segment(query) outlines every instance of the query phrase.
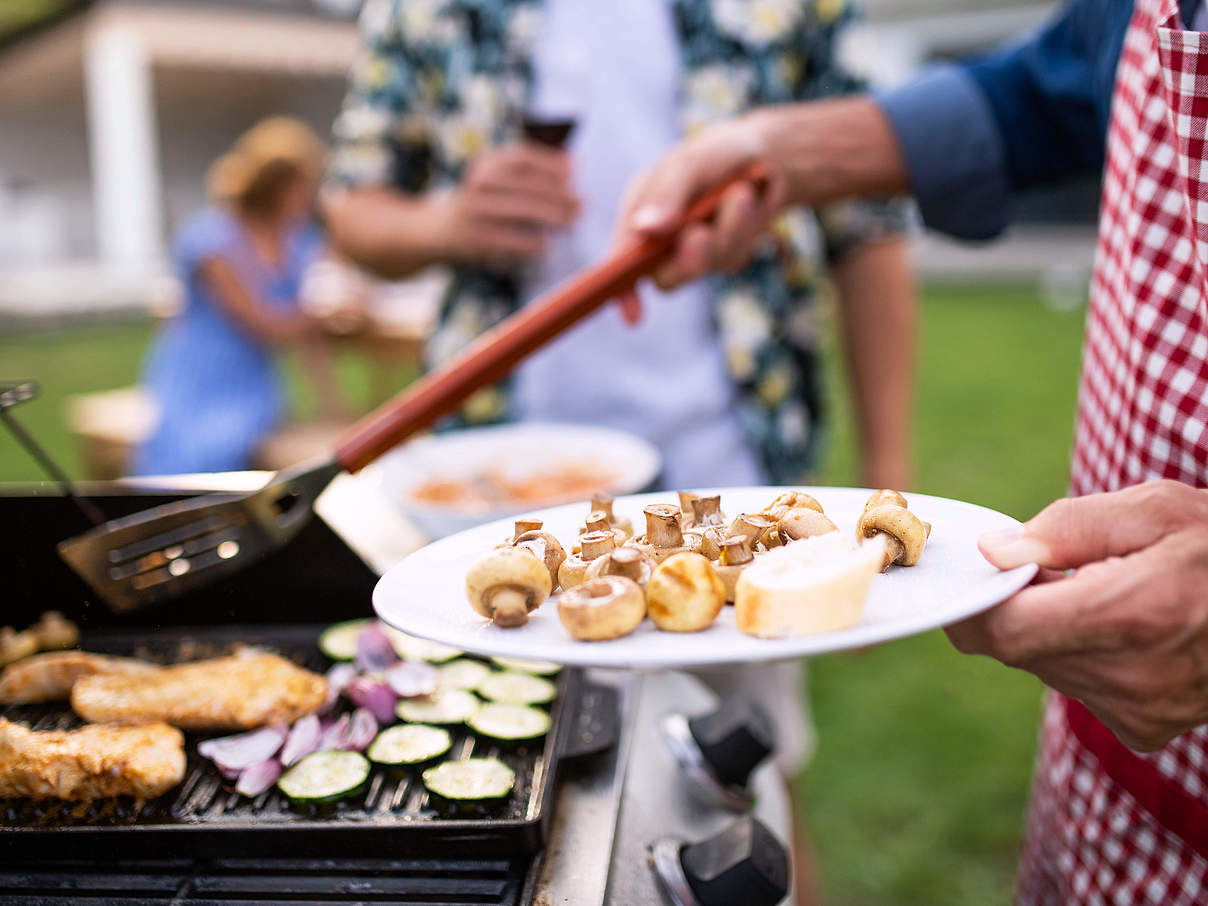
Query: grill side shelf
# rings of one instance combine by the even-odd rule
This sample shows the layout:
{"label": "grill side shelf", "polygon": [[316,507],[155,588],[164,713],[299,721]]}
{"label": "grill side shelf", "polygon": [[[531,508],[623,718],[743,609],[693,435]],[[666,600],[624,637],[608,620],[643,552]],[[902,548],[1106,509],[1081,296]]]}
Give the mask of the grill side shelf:
{"label": "grill side shelf", "polygon": [[[241,798],[211,764],[195,752],[199,736],[186,734],[187,772],[183,783],[159,799],[141,803],[125,797],[87,804],[0,798],[0,859],[66,857],[79,843],[98,856],[106,850],[123,859],[192,853],[209,856],[297,855],[298,847],[318,847],[334,856],[448,855],[504,856],[534,853],[543,847],[555,798],[552,794],[560,759],[582,755],[584,734],[598,738],[608,716],[600,717],[598,687],[586,685],[578,671],[565,668],[558,676],[558,695],[551,706],[552,728],[543,741],[528,746],[502,747],[477,738],[467,728],[456,730],[451,756],[496,755],[516,772],[516,788],[505,806],[491,814],[452,818],[433,811],[417,773],[397,774],[376,765],[364,795],[322,812],[298,812],[275,787],[253,799]],[[84,639],[86,650],[137,656],[164,663],[220,655],[238,644],[260,644],[320,673],[330,665],[315,645],[320,626],[275,626],[94,633]],[[65,702],[45,705],[0,707],[0,715],[43,729],[66,728],[80,724]]]}

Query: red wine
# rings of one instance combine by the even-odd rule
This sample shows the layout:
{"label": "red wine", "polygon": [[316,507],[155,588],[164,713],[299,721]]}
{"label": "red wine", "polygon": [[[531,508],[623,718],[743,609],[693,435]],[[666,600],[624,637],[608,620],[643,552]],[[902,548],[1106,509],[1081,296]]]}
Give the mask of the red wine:
{"label": "red wine", "polygon": [[552,119],[546,119],[533,117],[525,115],[522,123],[523,133],[529,140],[554,148],[560,148],[564,147],[575,126],[574,118]]}

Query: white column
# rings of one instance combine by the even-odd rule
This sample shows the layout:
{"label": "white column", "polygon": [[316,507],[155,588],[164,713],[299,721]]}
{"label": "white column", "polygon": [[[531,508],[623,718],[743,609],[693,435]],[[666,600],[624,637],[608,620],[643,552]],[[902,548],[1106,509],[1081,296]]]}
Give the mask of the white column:
{"label": "white column", "polygon": [[162,256],[161,188],[157,136],[150,61],[137,33],[120,25],[102,25],[91,34],[85,48],[85,80],[97,247],[102,265],[134,276],[149,273]]}

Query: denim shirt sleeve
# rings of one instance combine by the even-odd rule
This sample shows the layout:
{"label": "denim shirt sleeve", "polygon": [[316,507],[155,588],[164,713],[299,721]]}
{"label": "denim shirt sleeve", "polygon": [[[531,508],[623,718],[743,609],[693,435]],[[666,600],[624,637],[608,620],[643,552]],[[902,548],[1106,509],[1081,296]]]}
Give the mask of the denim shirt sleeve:
{"label": "denim shirt sleeve", "polygon": [[[1127,23],[1127,12],[1119,23],[1121,3],[1105,3],[1095,19],[1094,3],[1073,0],[1031,37],[972,61],[935,67],[910,84],[878,96],[899,140],[923,219],[929,226],[960,238],[985,239],[999,234],[1010,220],[1010,199],[1016,191],[1098,171],[1102,165],[1106,116],[1104,98],[1108,92],[1119,44],[1112,45]],[[1113,20],[1105,30],[1103,19]]]}

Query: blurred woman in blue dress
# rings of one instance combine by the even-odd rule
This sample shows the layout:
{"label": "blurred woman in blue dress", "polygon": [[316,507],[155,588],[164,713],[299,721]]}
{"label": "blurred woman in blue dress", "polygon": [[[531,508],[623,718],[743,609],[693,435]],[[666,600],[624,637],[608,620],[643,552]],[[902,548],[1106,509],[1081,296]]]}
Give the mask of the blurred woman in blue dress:
{"label": "blurred woman in blue dress", "polygon": [[285,400],[274,353],[289,346],[314,349],[322,342],[316,323],[298,308],[299,289],[305,269],[322,253],[322,240],[311,213],[325,150],[316,135],[305,124],[285,118],[271,118],[250,129],[210,169],[207,180],[212,205],[191,217],[181,228],[173,244],[173,262],[185,296],[183,308],[158,334],[146,360],[143,381],[161,413],[155,432],[135,454],[136,475],[249,469],[258,444],[283,421]]}

